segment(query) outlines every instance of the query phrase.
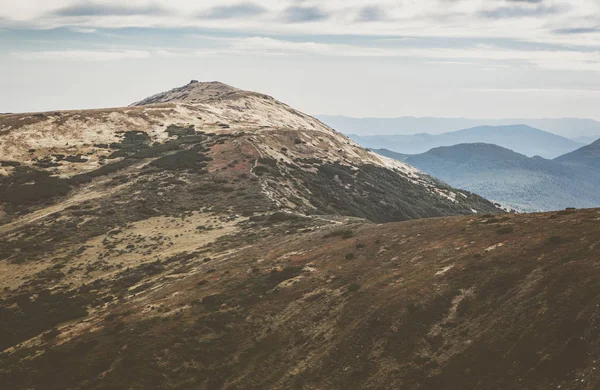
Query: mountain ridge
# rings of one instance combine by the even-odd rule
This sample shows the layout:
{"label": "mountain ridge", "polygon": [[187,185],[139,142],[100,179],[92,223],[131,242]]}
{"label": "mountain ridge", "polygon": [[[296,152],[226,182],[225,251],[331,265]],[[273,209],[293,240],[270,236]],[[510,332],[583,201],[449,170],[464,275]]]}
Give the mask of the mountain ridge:
{"label": "mountain ridge", "polygon": [[349,135],[353,140],[366,147],[373,149],[384,148],[406,154],[415,154],[424,153],[435,147],[446,146],[467,143],[488,143],[497,145],[531,157],[538,155],[547,158],[554,158],[577,149],[583,145],[563,137],[524,125],[512,125],[510,126],[482,126],[434,135],[428,134],[377,136],[363,136]]}
{"label": "mountain ridge", "polygon": [[[12,115],[2,117],[0,123],[0,152],[7,161],[0,168],[6,189],[0,192],[0,201],[9,199],[18,202],[18,194],[29,188],[15,178],[15,174],[34,177],[38,175],[41,184],[51,180],[57,185],[56,196],[64,196],[66,192],[82,187],[79,181],[104,176],[105,166],[126,167],[150,157],[172,153],[170,147],[196,159],[194,152],[182,150],[194,145],[193,150],[207,140],[222,138],[219,142],[227,144],[236,140],[236,145],[244,143],[251,150],[246,157],[254,155],[255,165],[267,165],[259,169],[265,196],[288,209],[311,213],[318,212],[337,213],[336,208],[351,208],[356,216],[368,217],[371,212],[384,219],[450,215],[454,213],[471,213],[479,207],[481,212],[494,212],[494,205],[466,192],[457,198],[457,192],[408,165],[384,158],[362,148],[317,120],[265,95],[236,89],[221,83],[193,83],[153,96],[130,107],[115,109]],[[366,187],[374,180],[377,186],[397,186],[378,193],[387,200],[378,206],[365,205]],[[330,185],[326,178],[335,179],[335,192],[340,197],[339,201],[328,200],[329,194],[317,187]],[[380,210],[391,203],[396,205],[397,216],[387,215]],[[285,172],[289,185],[295,192],[278,185]],[[21,207],[8,204],[2,213]],[[311,178],[318,177],[320,181],[316,188]],[[357,180],[366,174],[370,180]],[[303,194],[308,198],[298,199],[297,194]],[[407,207],[407,199],[414,207]],[[421,191],[423,196],[414,196]]]}
{"label": "mountain ridge", "polygon": [[572,207],[588,208],[600,206],[600,175],[598,171],[587,170],[561,163],[559,159],[549,160],[539,157],[529,157],[492,144],[477,143],[475,144],[462,144],[435,148],[423,154],[413,155],[398,154],[385,150],[374,150],[379,153],[402,161],[412,165],[459,188],[464,188],[512,208],[522,211],[543,211],[556,210]]}
{"label": "mountain ridge", "polygon": [[569,138],[584,137],[590,137],[600,138],[600,121],[582,118],[519,118],[497,119],[450,118],[434,117],[413,117],[409,116],[393,118],[379,118],[375,117],[357,118],[343,116],[315,115],[332,127],[347,133],[355,133],[359,135],[388,135],[401,134],[408,135],[427,132],[437,134],[454,131],[477,126],[490,125],[494,126],[523,124]]}
{"label": "mountain ridge", "polygon": [[588,145],[567,154],[555,158],[555,160],[565,164],[598,169],[600,169],[600,139],[597,140]]}

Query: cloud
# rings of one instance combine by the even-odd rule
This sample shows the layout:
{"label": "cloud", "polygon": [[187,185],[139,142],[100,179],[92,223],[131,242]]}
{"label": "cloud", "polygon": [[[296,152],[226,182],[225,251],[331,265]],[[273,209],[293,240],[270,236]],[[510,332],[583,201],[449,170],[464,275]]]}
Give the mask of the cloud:
{"label": "cloud", "polygon": [[254,3],[250,3],[246,2],[227,6],[216,6],[211,8],[206,12],[198,14],[200,18],[211,19],[228,19],[249,17],[261,15],[267,12],[267,9]]}
{"label": "cloud", "polygon": [[351,43],[330,43],[307,40],[303,41],[279,39],[268,37],[255,36],[242,38],[211,38],[211,46],[204,50],[196,50],[196,55],[298,55],[350,57],[373,57],[404,58],[412,60],[442,65],[465,65],[483,68],[506,68],[510,67],[537,68],[555,70],[568,70],[600,72],[600,52],[593,51],[583,52],[572,50],[524,50],[498,47],[490,44],[482,44],[457,47],[429,47],[414,45],[414,42],[403,46],[390,46],[386,40],[380,47],[376,40],[367,42],[363,45],[358,45]]}
{"label": "cloud", "polygon": [[284,12],[284,20],[289,23],[301,23],[321,21],[325,20],[329,18],[329,14],[316,7],[293,6],[285,9]]}
{"label": "cloud", "polygon": [[13,53],[14,56],[27,60],[56,61],[64,60],[71,61],[111,61],[129,59],[141,59],[150,57],[151,53],[147,51],[141,50],[104,51],[69,50],[59,50],[55,51],[45,51],[21,52]]}
{"label": "cloud", "polygon": [[284,55],[307,54],[333,56],[362,56],[366,57],[373,56],[385,56],[390,54],[384,50],[376,48],[369,48],[357,47],[347,44],[333,44],[307,41],[305,42],[299,42],[277,39],[266,37],[248,37],[250,38],[230,39],[222,40],[229,45],[229,53],[239,53],[243,52],[257,54]]}
{"label": "cloud", "polygon": [[[0,9],[0,26],[10,31],[47,29],[64,27],[78,33],[99,31],[117,33],[118,29],[145,28],[150,35],[169,41],[179,34],[202,33],[228,37],[266,37],[284,42],[297,42],[298,46],[286,43],[287,47],[267,48],[265,41],[257,48],[264,54],[320,53],[321,44],[331,44],[328,50],[343,56],[354,55],[398,56],[397,51],[415,48],[424,49],[419,55],[436,60],[461,61],[461,57],[438,57],[448,49],[457,50],[457,55],[466,49],[468,55],[484,49],[480,46],[474,50],[476,44],[493,44],[511,51],[524,62],[549,68],[555,63],[576,65],[576,69],[597,69],[598,64],[592,62],[552,59],[533,61],[529,52],[563,52],[590,57],[586,52],[600,52],[600,7],[597,0],[429,0],[425,1],[363,0],[334,0],[318,3],[314,0],[202,0],[203,9],[198,13],[198,0],[172,0],[166,3],[153,0],[49,0],[42,2],[35,0],[20,0]],[[202,51],[216,53],[232,50],[228,47],[188,47],[191,52]],[[498,53],[488,49],[489,61],[497,61],[500,66],[505,59],[495,58]],[[174,41],[173,46],[177,48],[192,44],[182,41]],[[131,30],[124,30],[119,39],[129,42],[125,37]],[[83,34],[77,34],[76,39],[84,40]],[[160,44],[168,49],[169,44]]]}
{"label": "cloud", "polygon": [[85,16],[122,16],[145,15],[162,15],[170,13],[167,9],[153,4],[141,6],[121,5],[94,3],[81,3],[59,8],[51,13],[58,16],[74,17]]}
{"label": "cloud", "polygon": [[576,27],[574,28],[564,28],[553,30],[554,33],[561,34],[567,34],[565,35],[574,34],[581,34],[600,33],[600,27]]}
{"label": "cloud", "polygon": [[[0,9],[0,28],[46,29],[72,26],[75,17],[78,27],[98,29],[103,28],[198,28],[246,34],[343,36],[422,37],[496,39],[507,39],[557,43],[567,46],[574,44],[600,47],[600,38],[574,41],[568,39],[569,29],[594,26],[600,18],[600,8],[597,0],[429,0],[425,1],[363,0],[334,0],[318,3],[314,0],[202,0],[203,9],[198,13],[198,0],[172,0],[168,2],[153,0],[49,0],[42,2],[38,0],[20,0],[11,2]],[[257,17],[274,14],[279,17]]]}
{"label": "cloud", "polygon": [[544,1],[545,0],[507,0],[505,1],[516,3],[540,3]]}
{"label": "cloud", "polygon": [[527,94],[546,95],[550,94],[557,95],[600,95],[600,90],[594,89],[569,89],[547,88],[514,88],[510,89],[494,88],[477,88],[475,89],[467,89],[467,90],[476,92],[487,93],[502,93]]}
{"label": "cloud", "polygon": [[[132,47],[128,50],[88,50],[70,49],[51,51],[18,52],[13,54],[22,59],[31,60],[58,60],[103,61],[146,58],[150,57],[217,56],[301,56],[405,58],[409,60],[450,66],[463,65],[482,68],[514,67],[519,68],[536,68],[554,70],[587,71],[600,72],[600,51],[582,51],[554,48],[535,49],[530,47],[522,48],[507,46],[503,47],[490,44],[466,44],[448,46],[432,40],[427,43],[422,39],[417,41],[397,42],[382,41],[375,39],[364,41],[360,44],[352,40],[341,42],[328,42],[298,37],[283,39],[264,36],[236,37],[220,37],[190,36],[186,41],[190,43],[186,46],[174,47],[167,45],[160,47],[147,46],[140,48]],[[107,43],[105,47],[108,49],[114,46]]]}
{"label": "cloud", "polygon": [[[498,19],[537,17],[563,12],[565,7],[551,6],[547,6],[540,4],[542,5],[530,6],[508,6],[500,7],[488,10],[484,10],[480,12],[480,15],[487,18]],[[518,1],[521,3],[537,3],[539,2],[523,1]]]}
{"label": "cloud", "polygon": [[73,26],[69,27],[70,30],[77,33],[82,33],[87,34],[96,33],[97,31],[97,29],[91,28],[85,28],[76,26]]}
{"label": "cloud", "polygon": [[358,14],[357,21],[363,22],[367,22],[380,21],[385,19],[385,14],[381,7],[377,6],[366,6],[361,9]]}

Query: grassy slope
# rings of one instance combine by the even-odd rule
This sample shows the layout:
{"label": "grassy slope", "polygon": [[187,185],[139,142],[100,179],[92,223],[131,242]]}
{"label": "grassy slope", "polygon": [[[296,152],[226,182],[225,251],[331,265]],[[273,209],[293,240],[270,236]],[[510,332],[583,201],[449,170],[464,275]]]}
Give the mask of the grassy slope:
{"label": "grassy slope", "polygon": [[[369,389],[403,388],[422,389],[534,388],[539,389],[571,388],[592,389],[600,385],[595,369],[600,337],[598,326],[600,235],[600,209],[526,215],[453,217],[379,225],[359,223],[302,233],[282,234],[290,222],[273,222],[271,235],[248,246],[248,242],[232,235],[226,239],[228,248],[243,247],[242,251],[228,252],[164,287],[143,292],[110,307],[85,331],[73,337],[63,333],[39,345],[1,356],[0,379],[11,388],[63,389],[156,388],[246,389],[285,388],[332,389],[342,388]],[[32,360],[20,358],[36,354]]]}

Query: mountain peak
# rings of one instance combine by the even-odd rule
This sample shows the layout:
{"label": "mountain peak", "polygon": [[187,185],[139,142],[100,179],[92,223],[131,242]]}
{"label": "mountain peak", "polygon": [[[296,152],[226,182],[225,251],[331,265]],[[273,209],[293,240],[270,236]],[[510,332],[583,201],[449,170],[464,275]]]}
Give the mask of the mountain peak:
{"label": "mountain peak", "polygon": [[130,105],[132,106],[141,106],[162,103],[181,103],[194,104],[206,102],[214,99],[218,99],[228,95],[243,91],[221,82],[215,81],[205,82],[201,82],[197,80],[191,80],[187,85],[156,94]]}

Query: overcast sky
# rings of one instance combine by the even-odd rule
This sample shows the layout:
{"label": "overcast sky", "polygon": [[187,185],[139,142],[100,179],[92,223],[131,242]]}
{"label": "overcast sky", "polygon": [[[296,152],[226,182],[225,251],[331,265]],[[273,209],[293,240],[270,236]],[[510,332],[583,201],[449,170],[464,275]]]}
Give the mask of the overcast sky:
{"label": "overcast sky", "polygon": [[240,88],[267,93],[308,113],[390,117],[410,115],[488,118],[517,117],[584,117],[600,119],[600,0],[320,0],[263,0],[249,1],[201,0],[138,1],[30,0],[0,0],[0,112],[13,112],[119,106],[186,83],[191,79],[222,81]]}

